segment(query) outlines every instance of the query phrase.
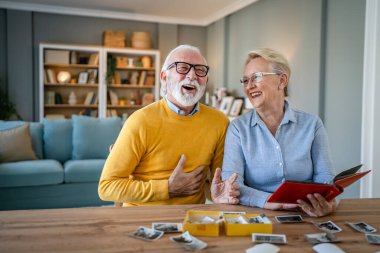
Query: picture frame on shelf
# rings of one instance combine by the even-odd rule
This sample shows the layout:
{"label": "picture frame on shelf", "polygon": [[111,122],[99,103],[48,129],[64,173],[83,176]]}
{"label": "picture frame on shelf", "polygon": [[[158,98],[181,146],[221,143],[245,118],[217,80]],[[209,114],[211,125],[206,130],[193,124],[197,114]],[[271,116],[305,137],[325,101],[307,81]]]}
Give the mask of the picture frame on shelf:
{"label": "picture frame on shelf", "polygon": [[229,115],[232,116],[239,116],[242,110],[244,102],[244,99],[242,98],[236,98],[233,102]]}
{"label": "picture frame on shelf", "polygon": [[228,115],[231,109],[234,99],[234,97],[230,96],[226,96],[225,98],[224,96],[221,102],[219,110],[223,112],[226,115]]}
{"label": "picture frame on shelf", "polygon": [[88,78],[89,73],[87,72],[80,72],[78,78],[78,84],[87,84]]}
{"label": "picture frame on shelf", "polygon": [[97,76],[98,70],[96,69],[88,69],[87,71],[88,75],[88,79],[87,83],[90,84],[96,84],[97,82]]}

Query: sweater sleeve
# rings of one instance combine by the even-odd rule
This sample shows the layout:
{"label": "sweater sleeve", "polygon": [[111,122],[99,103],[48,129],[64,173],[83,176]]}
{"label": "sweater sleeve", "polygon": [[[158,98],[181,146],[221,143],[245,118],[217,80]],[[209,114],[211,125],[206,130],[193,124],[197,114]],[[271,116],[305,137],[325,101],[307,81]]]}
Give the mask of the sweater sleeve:
{"label": "sweater sleeve", "polygon": [[124,125],[105,163],[99,183],[98,190],[99,196],[102,200],[109,201],[138,203],[165,200],[169,199],[168,186],[168,179],[158,180],[141,181],[134,178],[133,173],[140,162],[146,150],[147,141],[146,134],[146,121],[142,113],[134,112]]}

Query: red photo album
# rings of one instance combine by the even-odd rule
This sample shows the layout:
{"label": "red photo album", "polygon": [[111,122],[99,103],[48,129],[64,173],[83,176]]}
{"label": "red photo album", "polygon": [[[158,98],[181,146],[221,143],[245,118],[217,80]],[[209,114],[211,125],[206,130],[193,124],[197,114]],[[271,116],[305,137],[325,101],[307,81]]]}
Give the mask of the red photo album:
{"label": "red photo album", "polygon": [[269,198],[266,202],[283,203],[297,203],[297,200],[300,199],[308,201],[307,196],[308,194],[319,193],[328,201],[333,199],[344,191],[344,189],[364,176],[370,172],[371,170],[366,171],[357,173],[357,172],[363,165],[359,165],[355,167],[344,171],[335,176],[332,184],[326,184],[309,182],[291,181],[284,181],[277,189]]}

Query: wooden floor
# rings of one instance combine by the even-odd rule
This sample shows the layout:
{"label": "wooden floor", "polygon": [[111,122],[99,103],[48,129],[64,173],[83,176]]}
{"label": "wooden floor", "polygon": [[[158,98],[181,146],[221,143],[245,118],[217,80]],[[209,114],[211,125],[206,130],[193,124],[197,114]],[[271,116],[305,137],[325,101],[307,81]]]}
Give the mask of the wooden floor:
{"label": "wooden floor", "polygon": [[[169,240],[169,235],[165,235],[156,242],[147,242],[135,239],[127,236],[139,226],[151,227],[152,222],[182,222],[187,210],[245,211],[249,213],[265,213],[273,223],[274,227],[273,233],[287,234],[288,245],[280,245],[281,252],[313,252],[312,247],[304,238],[304,234],[321,233],[312,223],[288,224],[279,224],[274,220],[275,215],[289,214],[289,212],[271,211],[241,206],[225,205],[178,205],[174,206],[144,207],[130,207],[122,208],[106,207],[17,211],[0,211],[0,252],[90,252],[157,252],[168,253],[185,251]],[[380,230],[380,199],[347,199],[341,201],[336,212],[330,216],[318,219],[306,217],[306,220],[319,222],[331,220],[344,230],[336,235],[343,242],[336,244],[347,252],[373,252],[380,251],[380,245],[371,245],[367,243],[364,234],[352,230],[344,222],[353,222],[364,221]],[[197,237],[208,243],[208,247],[200,252],[244,252],[248,248],[254,246],[251,237],[228,237],[222,234],[218,237]]]}

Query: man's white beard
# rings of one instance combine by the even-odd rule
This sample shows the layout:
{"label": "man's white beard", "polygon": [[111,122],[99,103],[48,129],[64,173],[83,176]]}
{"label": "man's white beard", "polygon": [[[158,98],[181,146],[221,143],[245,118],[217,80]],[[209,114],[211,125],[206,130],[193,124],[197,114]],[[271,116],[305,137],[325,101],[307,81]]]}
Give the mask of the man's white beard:
{"label": "man's white beard", "polygon": [[[191,81],[186,79],[181,81],[178,83],[172,83],[168,75],[167,80],[167,87],[168,93],[172,95],[178,103],[179,103],[183,106],[192,106],[196,104],[201,98],[204,94],[206,87],[206,85],[199,85],[199,83],[195,80],[191,80]],[[190,84],[194,86],[196,90],[196,91],[195,95],[186,93],[187,94],[182,94],[182,86],[186,84]]]}

